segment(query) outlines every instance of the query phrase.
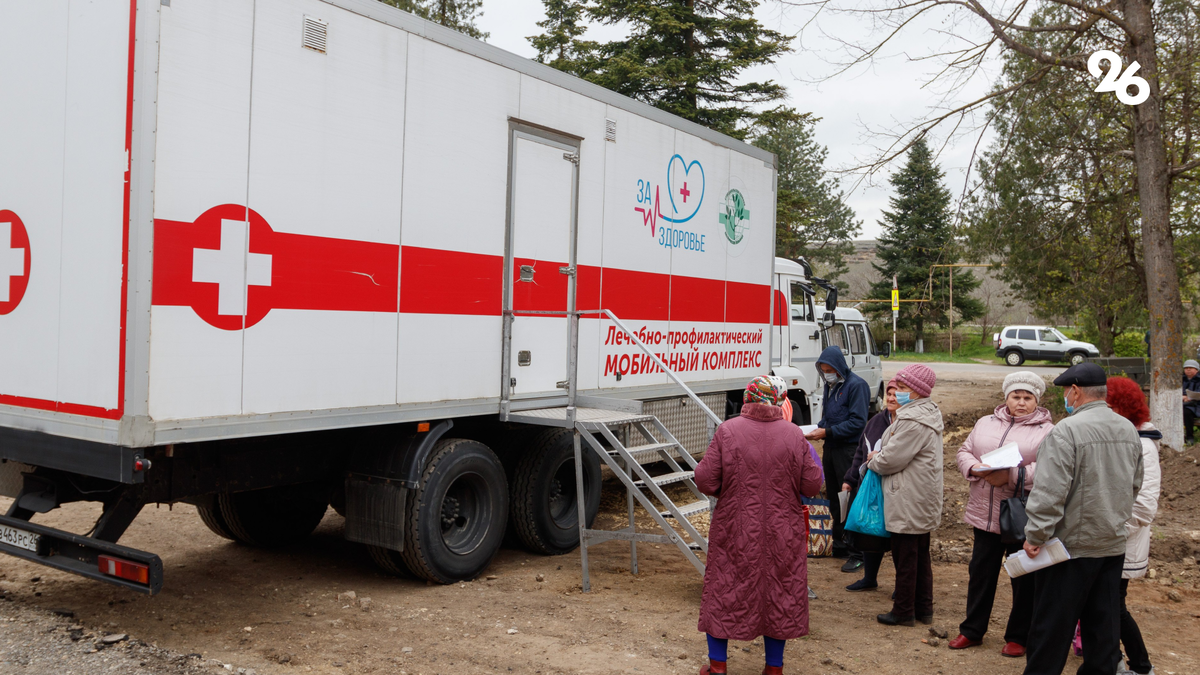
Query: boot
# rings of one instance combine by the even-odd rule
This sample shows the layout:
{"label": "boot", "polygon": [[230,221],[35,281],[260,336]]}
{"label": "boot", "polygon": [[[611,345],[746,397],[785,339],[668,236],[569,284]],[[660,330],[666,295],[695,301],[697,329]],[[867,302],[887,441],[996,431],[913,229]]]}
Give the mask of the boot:
{"label": "boot", "polygon": [[708,665],[704,666],[700,669],[700,675],[725,675],[727,672],[727,662],[723,661],[717,661],[710,659]]}
{"label": "boot", "polygon": [[781,666],[765,666],[763,672],[762,670],[762,675],[783,675],[783,670]]}

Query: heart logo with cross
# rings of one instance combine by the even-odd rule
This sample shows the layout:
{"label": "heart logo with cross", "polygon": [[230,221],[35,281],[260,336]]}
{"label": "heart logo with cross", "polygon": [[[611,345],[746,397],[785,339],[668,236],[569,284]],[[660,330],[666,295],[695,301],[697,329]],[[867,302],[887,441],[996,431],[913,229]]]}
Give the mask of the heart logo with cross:
{"label": "heart logo with cross", "polygon": [[688,163],[678,153],[669,160],[666,185],[673,214],[660,214],[664,220],[674,223],[683,223],[694,217],[702,204],[705,192],[705,181],[704,170],[698,159]]}

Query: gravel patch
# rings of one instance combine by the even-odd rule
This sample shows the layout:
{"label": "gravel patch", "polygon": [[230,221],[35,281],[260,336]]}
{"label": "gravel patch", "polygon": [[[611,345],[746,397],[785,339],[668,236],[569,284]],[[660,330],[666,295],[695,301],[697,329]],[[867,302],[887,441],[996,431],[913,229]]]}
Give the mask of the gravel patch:
{"label": "gravel patch", "polygon": [[135,638],[80,624],[69,611],[34,608],[0,595],[0,674],[43,675],[88,675],[118,672],[124,675],[211,675],[217,671],[228,672],[222,667],[203,662],[198,655],[178,654],[143,642]]}

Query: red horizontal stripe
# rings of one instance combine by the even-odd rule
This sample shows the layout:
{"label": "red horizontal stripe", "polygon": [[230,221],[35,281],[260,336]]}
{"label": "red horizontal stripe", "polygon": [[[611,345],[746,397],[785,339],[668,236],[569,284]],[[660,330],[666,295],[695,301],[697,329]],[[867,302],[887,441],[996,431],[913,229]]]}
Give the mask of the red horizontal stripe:
{"label": "red horizontal stripe", "polygon": [[407,313],[500,316],[502,311],[503,258],[498,256],[405,246],[401,250],[401,281],[400,312]]}
{"label": "red horizontal stripe", "polygon": [[600,301],[602,308],[610,310],[618,317],[624,320],[645,321],[669,321],[670,275],[608,268],[603,268],[602,273],[601,296]]}
{"label": "red horizontal stripe", "polygon": [[768,323],[770,319],[771,290],[770,286],[731,281],[726,284],[726,303],[727,309],[725,321],[731,323]]}
{"label": "red horizontal stripe", "polygon": [[103,407],[59,402],[41,399],[0,394],[0,404],[19,407],[73,414],[105,419],[116,420],[121,418],[122,414],[121,409],[108,409]]}
{"label": "red horizontal stripe", "polygon": [[[193,223],[155,220],[153,305],[191,306],[204,321],[228,331],[253,326],[273,308],[331,311],[365,311],[484,316],[502,315],[504,260],[501,256],[275,232],[259,214],[240,205],[222,205],[208,210]],[[769,286],[694,277],[582,265],[577,267],[577,307],[582,310],[609,309],[621,319],[637,321],[768,323],[771,297]],[[221,249],[221,220],[249,221],[249,253],[271,255],[271,284],[248,286],[246,316],[218,315],[219,286],[215,283],[192,281],[195,249]],[[516,258],[512,267],[514,311],[566,311],[570,277],[559,271],[566,263]],[[523,264],[533,267],[533,282],[519,281]]]}
{"label": "red horizontal stripe", "polygon": [[726,284],[724,280],[679,276],[671,276],[670,317],[672,321],[707,322],[724,322],[726,313],[725,298]]}

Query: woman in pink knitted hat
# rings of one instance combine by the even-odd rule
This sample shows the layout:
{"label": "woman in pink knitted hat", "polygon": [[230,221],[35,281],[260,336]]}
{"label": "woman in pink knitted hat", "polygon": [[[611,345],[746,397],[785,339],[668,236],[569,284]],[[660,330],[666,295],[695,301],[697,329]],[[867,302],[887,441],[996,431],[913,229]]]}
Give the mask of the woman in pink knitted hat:
{"label": "woman in pink knitted hat", "polygon": [[882,435],[880,451],[870,453],[866,467],[882,476],[885,524],[892,537],[892,556],[896,571],[896,584],[892,611],[877,616],[878,621],[886,625],[914,626],[916,620],[929,625],[933,620],[933,589],[930,550],[930,533],[940,525],[943,502],[943,423],[941,411],[929,397],[936,382],[936,376],[932,369],[919,363],[902,368],[894,378],[897,386],[896,398],[900,406],[895,420]]}

